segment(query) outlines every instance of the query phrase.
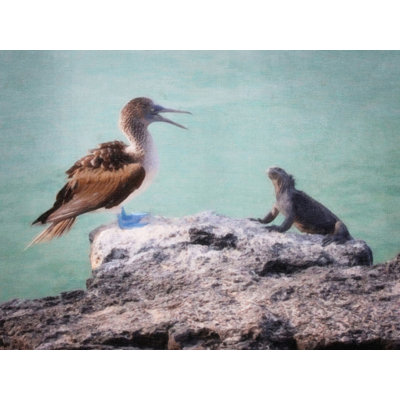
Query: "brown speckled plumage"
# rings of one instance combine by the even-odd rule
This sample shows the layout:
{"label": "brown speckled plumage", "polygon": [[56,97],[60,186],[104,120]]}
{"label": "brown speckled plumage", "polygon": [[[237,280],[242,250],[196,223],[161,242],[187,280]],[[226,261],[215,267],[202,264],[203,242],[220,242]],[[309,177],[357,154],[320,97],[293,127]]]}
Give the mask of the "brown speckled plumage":
{"label": "brown speckled plumage", "polygon": [[117,206],[123,201],[135,190],[139,188],[145,177],[145,170],[135,157],[125,152],[126,146],[123,142],[116,141],[101,144],[98,148],[91,150],[89,154],[78,161],[66,172],[69,178],[67,183],[58,193],[53,207],[37,218],[32,224],[39,224],[52,223],[52,225],[36,238],[31,244],[49,240],[56,236],[60,236],[71,228],[77,216],[81,214],[101,208],[108,209]]}
{"label": "brown speckled plumage", "polygon": [[68,178],[67,182],[57,195],[56,200],[52,207],[36,219],[32,224],[43,224],[50,223],[51,225],[34,239],[30,245],[49,240],[66,232],[71,228],[77,216],[81,214],[99,209],[108,209],[118,206],[140,187],[142,189],[146,187],[154,176],[157,170],[158,161],[157,154],[150,135],[146,129],[151,122],[162,121],[186,128],[158,114],[162,112],[173,112],[188,113],[183,111],[168,109],[154,104],[150,99],[142,97],[129,101],[121,110],[119,123],[121,129],[130,142],[130,147],[119,141],[103,143],[75,163],[66,173]]}
{"label": "brown speckled plumage", "polygon": [[32,223],[58,222],[66,218],[71,218],[86,212],[101,208],[111,208],[119,204],[128,197],[131,192],[139,187],[145,176],[144,169],[134,156],[125,152],[126,146],[123,142],[116,141],[101,144],[98,148],[91,150],[89,154],[78,161],[66,172],[69,178],[67,183],[58,193],[53,207],[39,217]]}
{"label": "brown speckled plumage", "polygon": [[60,236],[70,230],[77,216],[81,214],[103,208],[108,209],[118,206],[122,202],[134,191],[139,188],[145,177],[145,171],[141,163],[143,158],[143,151],[141,146],[146,132],[145,126],[140,120],[144,115],[144,109],[150,106],[152,100],[142,98],[132,100],[122,109],[120,121],[121,127],[131,141],[137,145],[136,153],[127,152],[128,146],[120,141],[115,141],[103,143],[76,162],[73,166],[66,171],[68,180],[64,187],[58,192],[55,202],[52,207],[36,219],[32,224],[41,224],[52,223],[49,227],[32,240],[29,246]]}
{"label": "brown speckled plumage", "polygon": [[124,143],[120,141],[101,143],[98,148],[92,149],[89,154],[83,157],[79,160],[69,169],[66,172],[69,178],[73,177],[77,172],[86,168],[91,169],[100,168],[104,170],[116,171],[122,168],[127,164],[138,162],[141,162],[141,158],[136,156],[133,154],[129,154],[125,152],[128,146]]}
{"label": "brown speckled plumage", "polygon": [[153,104],[151,100],[147,98],[136,98],[127,103],[121,111],[120,116],[119,124],[121,129],[126,135],[130,141],[134,140],[137,144],[142,145],[145,139],[146,135],[146,129],[145,116],[151,112],[151,108]]}

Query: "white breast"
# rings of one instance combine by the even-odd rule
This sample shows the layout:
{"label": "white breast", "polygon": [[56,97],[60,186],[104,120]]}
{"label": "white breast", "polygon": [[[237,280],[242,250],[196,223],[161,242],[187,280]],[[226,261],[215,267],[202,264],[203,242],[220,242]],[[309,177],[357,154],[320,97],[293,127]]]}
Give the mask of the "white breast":
{"label": "white breast", "polygon": [[145,178],[141,185],[139,189],[134,192],[131,196],[138,194],[142,192],[147,189],[154,179],[158,172],[159,166],[159,161],[157,149],[155,145],[154,140],[149,132],[145,147],[145,155],[143,163],[143,167],[146,173]]}
{"label": "white breast", "polygon": [[148,188],[154,179],[158,172],[159,166],[159,160],[157,150],[153,138],[149,132],[147,138],[144,148],[145,154],[143,162],[143,167],[145,170],[145,178],[140,187],[136,190],[130,195],[117,207],[118,211],[122,205],[128,202],[133,198],[140,194]]}

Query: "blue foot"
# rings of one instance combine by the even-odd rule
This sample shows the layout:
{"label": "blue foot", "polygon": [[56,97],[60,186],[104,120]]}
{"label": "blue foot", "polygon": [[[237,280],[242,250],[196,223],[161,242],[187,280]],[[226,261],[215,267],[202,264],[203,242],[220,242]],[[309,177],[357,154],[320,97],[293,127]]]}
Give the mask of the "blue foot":
{"label": "blue foot", "polygon": [[142,218],[150,214],[146,213],[138,213],[126,214],[126,213],[123,207],[122,206],[121,212],[118,216],[118,223],[120,228],[123,229],[128,229],[142,227],[148,224],[149,223],[141,223]]}

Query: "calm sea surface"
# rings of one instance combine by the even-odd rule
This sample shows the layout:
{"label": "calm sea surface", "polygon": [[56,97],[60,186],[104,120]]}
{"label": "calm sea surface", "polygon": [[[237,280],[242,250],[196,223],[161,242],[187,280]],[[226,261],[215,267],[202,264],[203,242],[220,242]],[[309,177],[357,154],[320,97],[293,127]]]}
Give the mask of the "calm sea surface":
{"label": "calm sea surface", "polygon": [[399,167],[400,163],[400,52],[96,52],[0,52],[0,177],[0,236],[0,302],[16,297],[29,298],[58,294],[63,291],[85,287],[85,280],[90,276],[88,233],[99,225],[115,220],[114,214],[91,214],[80,217],[73,230],[65,237],[24,251],[24,246],[41,230],[29,224],[54,203],[55,195],[64,183],[64,172],[89,149],[104,141],[125,140],[116,125],[121,107],[133,97],[148,96],[163,106],[188,110],[194,115],[174,115],[172,119],[189,127],[188,132],[167,124],[154,124],[150,126],[160,153],[160,173],[149,190],[127,206],[128,211],[146,211],[167,216],[181,216],[209,209],[233,217],[264,216],[274,201],[272,185],[263,172],[268,166],[279,165],[295,176],[298,187],[323,203],[344,220],[353,236],[365,240],[372,248],[377,262],[389,259],[400,251]]}

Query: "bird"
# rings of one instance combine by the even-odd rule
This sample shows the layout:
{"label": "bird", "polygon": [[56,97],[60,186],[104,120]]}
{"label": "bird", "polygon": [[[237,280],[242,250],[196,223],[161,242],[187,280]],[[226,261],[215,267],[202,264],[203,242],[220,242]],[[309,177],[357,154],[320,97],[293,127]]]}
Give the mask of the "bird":
{"label": "bird", "polygon": [[157,151],[153,138],[147,127],[154,122],[165,122],[184,129],[188,128],[161,115],[161,113],[180,113],[191,114],[191,112],[166,108],[156,104],[151,99],[144,97],[139,97],[131,100],[120,111],[119,126],[129,141],[129,145],[119,140],[99,144],[97,148],[90,150],[88,154],[75,162],[73,166],[66,171],[67,177],[67,182],[58,193],[52,207],[37,218],[31,225],[51,224],[32,240],[27,247],[59,237],[69,231],[79,215],[97,210],[108,210],[120,212],[118,216],[118,224],[121,229],[128,229],[145,225],[141,220],[148,214],[142,213],[128,215],[122,205],[145,190],[150,185],[158,171],[159,163]]}

